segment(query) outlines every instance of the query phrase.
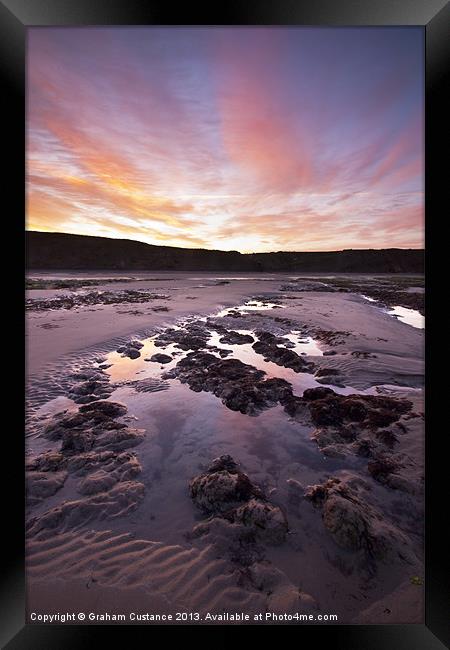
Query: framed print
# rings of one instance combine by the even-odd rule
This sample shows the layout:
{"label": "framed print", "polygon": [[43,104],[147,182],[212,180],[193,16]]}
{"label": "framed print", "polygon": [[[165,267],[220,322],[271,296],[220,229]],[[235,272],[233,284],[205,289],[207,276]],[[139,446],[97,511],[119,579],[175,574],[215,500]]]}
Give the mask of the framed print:
{"label": "framed print", "polygon": [[8,127],[13,138],[6,190],[11,193],[18,242],[25,243],[25,263],[10,276],[25,279],[25,379],[24,422],[6,454],[12,515],[5,519],[11,562],[4,580],[5,648],[72,648],[108,631],[145,634],[147,626],[298,626],[309,639],[329,637],[338,648],[443,648],[449,637],[444,603],[442,515],[432,516],[444,487],[428,368],[430,327],[430,218],[443,187],[435,153],[442,145],[443,110],[441,100],[449,19],[446,2],[345,2],[228,4],[215,13],[191,8],[172,15],[161,3],[6,2],[0,6]]}

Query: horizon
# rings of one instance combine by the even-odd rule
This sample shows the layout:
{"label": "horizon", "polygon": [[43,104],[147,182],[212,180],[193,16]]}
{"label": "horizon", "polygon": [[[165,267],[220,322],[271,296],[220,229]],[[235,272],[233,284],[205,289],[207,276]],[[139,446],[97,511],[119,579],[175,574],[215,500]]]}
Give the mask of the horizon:
{"label": "horizon", "polygon": [[197,250],[206,250],[212,252],[237,253],[244,255],[265,254],[290,253],[297,253],[301,254],[306,253],[335,253],[351,251],[378,251],[399,250],[404,251],[411,250],[424,252],[424,248],[389,247],[364,249],[360,248],[306,251],[286,249],[280,250],[245,252],[238,251],[234,249],[217,249],[181,246],[174,246],[166,244],[155,244],[133,239],[126,238],[122,236],[114,237],[108,237],[101,235],[88,235],[76,233],[61,232],[57,231],[31,230],[26,229],[25,233],[35,233],[51,235],[61,235],[87,237],[97,237],[110,240],[124,241],[152,246],[163,247],[169,247],[178,249]]}
{"label": "horizon", "polygon": [[42,28],[28,29],[27,104],[27,230],[126,239],[152,245],[246,253],[295,252],[338,252],[343,250],[424,249],[423,36],[421,28],[182,28],[136,27]]}

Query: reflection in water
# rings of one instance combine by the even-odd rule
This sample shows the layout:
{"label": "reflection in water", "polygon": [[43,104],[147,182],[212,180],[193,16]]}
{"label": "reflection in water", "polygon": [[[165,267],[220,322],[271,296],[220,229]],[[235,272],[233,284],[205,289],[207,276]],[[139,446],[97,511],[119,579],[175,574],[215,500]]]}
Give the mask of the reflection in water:
{"label": "reflection in water", "polygon": [[283,336],[291,342],[294,343],[294,347],[291,348],[298,354],[302,355],[315,356],[323,356],[323,353],[318,344],[311,336],[306,336],[297,331],[293,331],[290,333]]}
{"label": "reflection in water", "polygon": [[[142,341],[141,356],[137,359],[122,357],[118,352],[113,352],[107,355],[106,362],[112,365],[106,371],[110,376],[112,382],[124,382],[154,378],[162,381],[161,376],[163,372],[172,368],[190,352],[178,349],[173,343],[163,347],[155,346],[156,335]],[[207,346],[232,351],[228,358],[234,358],[265,372],[267,378],[282,378],[289,382],[292,386],[295,395],[301,396],[306,389],[324,386],[314,378],[314,373],[304,372],[298,373],[291,369],[280,366],[271,361],[266,361],[263,356],[254,350],[251,343],[237,345],[219,342],[223,334],[212,332],[207,342]],[[286,346],[300,354],[308,350],[308,356],[316,356],[323,355],[316,342],[310,337],[302,338],[299,332],[294,331],[281,337],[293,343],[294,347]],[[350,386],[338,386],[326,384],[337,393],[345,395],[352,394],[376,394],[382,390],[404,390],[399,386],[374,386],[364,390],[360,390]],[[148,361],[152,355],[160,352],[173,356],[173,361],[163,365],[159,362]],[[240,333],[250,335],[256,340],[254,330],[235,330]],[[207,351],[220,359],[220,355],[216,350],[205,347]],[[179,384],[178,380],[169,380],[170,385]],[[197,394],[190,392],[193,400]]]}
{"label": "reflection in water", "polygon": [[156,335],[155,336],[142,340],[143,346],[140,350],[141,356],[135,360],[122,355],[116,351],[112,352],[106,356],[106,364],[112,364],[106,371],[109,375],[112,382],[118,382],[153,377],[160,377],[161,373],[161,363],[157,362],[148,361],[152,355],[163,352],[164,354],[171,355],[175,354],[173,361],[164,365],[164,369],[169,369],[175,366],[179,359],[188,354],[176,348],[174,344],[167,345],[164,349],[155,345]]}
{"label": "reflection in water", "polygon": [[392,307],[387,313],[395,317],[396,317],[403,322],[413,327],[421,329],[425,329],[425,317],[421,315],[419,311],[412,309],[399,306]]}
{"label": "reflection in water", "polygon": [[[395,317],[401,321],[413,327],[421,329],[425,329],[425,317],[421,315],[419,311],[412,309],[399,306],[395,306],[383,311],[391,316]],[[361,294],[361,297],[368,301],[375,303],[376,300],[368,296]]]}
{"label": "reflection in water", "polygon": [[224,309],[215,314],[216,317],[224,317],[229,315],[229,313],[239,311],[237,312],[260,311],[274,309],[280,309],[286,307],[280,304],[267,301],[251,300],[241,305]]}

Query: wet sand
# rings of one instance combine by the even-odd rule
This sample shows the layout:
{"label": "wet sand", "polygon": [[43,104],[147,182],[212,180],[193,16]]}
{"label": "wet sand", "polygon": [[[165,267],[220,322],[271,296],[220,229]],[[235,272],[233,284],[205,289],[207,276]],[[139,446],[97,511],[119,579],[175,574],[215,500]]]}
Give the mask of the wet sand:
{"label": "wet sand", "polygon": [[[91,611],[197,613],[203,620],[207,612],[297,612],[337,615],[338,622],[402,623],[423,621],[423,361],[424,329],[409,324],[391,314],[396,305],[384,303],[389,280],[368,278],[351,278],[351,290],[341,291],[345,275],[332,278],[152,273],[130,275],[130,280],[68,289],[30,289],[27,320],[28,396],[27,452],[28,474],[28,613],[85,605]],[[286,522],[286,530],[275,543],[251,520],[243,524],[234,505],[225,518],[219,508],[206,512],[188,490],[191,480],[208,474],[212,459],[229,453],[258,492],[256,502]],[[305,391],[329,387],[334,395],[319,400],[319,410],[303,397]],[[405,291],[421,290],[421,278],[403,278]],[[347,528],[336,527],[333,517],[336,506],[342,507]],[[55,302],[69,295],[77,295],[74,306],[68,309]],[[220,341],[232,332],[249,339],[236,344]],[[106,401],[123,405],[100,413],[98,405]],[[284,386],[264,383],[283,379],[290,387],[286,398]],[[365,299],[368,281],[376,297],[375,302]],[[249,380],[249,373],[265,372],[259,380]],[[362,418],[353,421],[356,400]],[[233,382],[241,388],[241,394],[230,393]],[[390,417],[397,402],[404,411]],[[197,369],[207,362],[207,377]],[[158,354],[167,355],[160,361],[149,359]],[[247,392],[253,381],[257,395]]]}

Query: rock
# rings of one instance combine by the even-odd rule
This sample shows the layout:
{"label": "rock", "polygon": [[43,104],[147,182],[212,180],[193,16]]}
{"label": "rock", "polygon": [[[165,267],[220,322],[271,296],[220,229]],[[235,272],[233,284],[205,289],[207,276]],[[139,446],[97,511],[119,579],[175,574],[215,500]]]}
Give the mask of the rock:
{"label": "rock", "polygon": [[104,415],[112,418],[122,416],[126,414],[127,408],[124,404],[105,400],[106,401],[97,401],[91,404],[81,406],[78,412],[85,414],[91,418],[95,418],[100,415]]}
{"label": "rock", "polygon": [[77,476],[84,476],[91,472],[96,472],[102,470],[109,475],[115,475],[116,480],[125,481],[133,479],[141,472],[142,468],[136,455],[130,452],[125,452],[117,453],[117,451],[106,450],[104,451],[94,450],[77,455],[68,457],[67,462],[67,471]]}
{"label": "rock", "polygon": [[345,385],[340,379],[333,375],[334,376],[326,376],[319,378],[316,379],[317,383],[324,385],[332,385],[332,386],[344,388],[346,386]]}
{"label": "rock", "polygon": [[95,380],[91,380],[76,384],[72,388],[70,392],[74,395],[79,395],[83,396],[95,393],[99,388],[103,388],[103,383]]}
{"label": "rock", "polygon": [[170,363],[173,359],[171,356],[161,353],[156,353],[151,356],[149,360],[153,362],[164,364]]}
{"label": "rock", "polygon": [[264,359],[272,362],[278,365],[289,368],[297,372],[306,372],[311,371],[314,367],[313,363],[309,362],[292,350],[285,347],[278,347],[282,344],[285,345],[287,341],[268,332],[264,331],[256,331],[255,333],[259,340],[253,344],[253,348],[257,353],[262,355]]}
{"label": "rock", "polygon": [[360,508],[353,502],[338,495],[334,495],[326,499],[324,506],[323,515],[324,525],[329,531],[336,543],[343,548],[353,550],[361,549],[367,537],[367,522]]}
{"label": "rock", "polygon": [[67,395],[75,402],[81,404],[101,399],[107,398],[113,390],[109,383],[109,378],[106,374],[102,373],[91,374],[91,371],[80,372],[75,375],[84,377],[89,376],[95,376],[95,379],[89,379],[72,385]]}
{"label": "rock", "polygon": [[99,450],[108,450],[121,451],[139,445],[145,437],[145,432],[141,430],[126,428],[123,429],[110,431],[96,438],[95,448]]}
{"label": "rock", "polygon": [[122,354],[122,356],[126,356],[132,359],[140,358],[140,354],[139,350],[145,345],[138,340],[132,340],[123,345],[118,347],[116,351]]}
{"label": "rock", "polygon": [[336,369],[330,368],[325,368],[327,367],[323,368],[319,368],[315,373],[314,376],[317,377],[332,376],[339,375],[340,371]]}
{"label": "rock", "polygon": [[374,442],[366,438],[361,439],[356,441],[352,444],[351,448],[354,453],[358,456],[367,458],[372,457],[375,452],[376,448]]}
{"label": "rock", "polygon": [[308,406],[306,402],[303,398],[293,395],[291,390],[290,393],[286,390],[286,394],[282,395],[279,400],[284,407],[285,412],[291,417],[298,420],[303,420],[308,415],[309,417],[309,410]]}
{"label": "rock", "polygon": [[30,471],[45,472],[56,472],[62,469],[66,465],[66,460],[62,453],[50,451],[39,455],[26,461],[26,470]]}
{"label": "rock", "polygon": [[64,454],[75,454],[85,452],[90,450],[94,443],[94,435],[88,431],[82,431],[74,429],[63,432],[61,451]]}
{"label": "rock", "polygon": [[311,501],[314,506],[322,511],[323,523],[337,545],[345,549],[353,551],[362,551],[366,557],[365,561],[374,559],[383,560],[393,560],[411,557],[408,541],[402,533],[385,519],[380,511],[360,496],[362,490],[366,495],[369,487],[360,479],[348,479],[342,480],[334,477],[322,484],[307,487],[304,497]]}
{"label": "rock", "polygon": [[73,378],[79,381],[83,381],[102,380],[105,378],[105,374],[97,369],[92,369],[88,368],[72,374]]}
{"label": "rock", "polygon": [[355,351],[351,352],[351,355],[357,358],[361,358],[365,359],[372,358],[377,358],[377,355],[369,353],[370,352],[364,351]]}
{"label": "rock", "polygon": [[68,414],[64,414],[60,417],[56,416],[46,425],[43,431],[43,436],[53,441],[60,439],[66,429],[76,428],[82,426],[85,422],[85,417],[79,413],[70,413]]}
{"label": "rock", "polygon": [[233,345],[240,345],[254,342],[254,338],[251,336],[246,334],[242,334],[238,332],[232,330],[226,332],[219,340],[220,343],[228,344]]}
{"label": "rock", "polygon": [[269,503],[253,498],[250,501],[232,511],[229,516],[234,523],[239,523],[252,529],[256,537],[269,544],[278,545],[284,542],[288,531],[288,524],[285,516],[280,508]]}
{"label": "rock", "polygon": [[369,462],[367,468],[370,475],[377,481],[383,484],[387,483],[389,475],[394,472],[400,467],[399,463],[392,459],[384,457],[379,457],[374,460]]}
{"label": "rock", "polygon": [[215,513],[227,511],[244,501],[248,501],[254,495],[259,495],[259,490],[251,482],[247,475],[241,472],[232,472],[225,470],[221,470],[204,474],[196,477],[190,482],[189,487],[190,495],[197,506],[206,513]]}
{"label": "rock", "polygon": [[26,473],[26,493],[27,501],[33,505],[46,498],[53,495],[62,488],[67,477],[67,471],[60,471],[56,472],[50,471],[43,472],[39,471],[30,471]]}
{"label": "rock", "polygon": [[381,441],[385,445],[391,449],[393,449],[396,443],[398,443],[398,438],[392,430],[388,429],[383,429],[375,433],[377,439]]}
{"label": "rock", "polygon": [[250,415],[255,415],[264,409],[276,405],[276,403],[292,394],[292,386],[283,379],[264,379],[266,373],[236,359],[219,359],[215,356],[206,352],[199,351],[190,353],[172,369],[164,374],[162,378],[177,378],[183,383],[187,383],[192,390],[197,392],[204,391],[213,392],[229,409]]}
{"label": "rock", "polygon": [[346,457],[345,451],[342,445],[338,445],[334,444],[335,445],[328,445],[321,448],[321,450],[324,456],[332,458],[342,459]]}
{"label": "rock", "polygon": [[360,422],[366,427],[374,429],[386,426],[400,419],[402,415],[412,408],[412,402],[396,398],[367,395],[339,395],[327,388],[315,388],[304,391],[303,398],[310,402],[310,411],[313,422],[320,426],[340,426],[345,422]]}
{"label": "rock", "polygon": [[145,346],[144,345],[144,344],[137,340],[132,340],[125,345],[130,348],[140,349]]}
{"label": "rock", "polygon": [[227,471],[231,473],[238,473],[238,465],[230,455],[226,454],[219,457],[213,460],[207,470],[207,473],[214,473],[218,471]]}
{"label": "rock", "polygon": [[306,389],[303,393],[303,400],[311,401],[320,400],[337,394],[330,388],[324,388],[318,387],[316,388]]}
{"label": "rock", "polygon": [[184,351],[193,350],[199,350],[204,349],[211,334],[206,329],[203,324],[194,323],[190,323],[179,329],[168,328],[161,333],[159,335],[155,340],[155,346],[160,347],[164,347],[172,343],[177,347]]}
{"label": "rock", "polygon": [[112,474],[108,473],[101,469],[96,472],[90,474],[79,483],[78,490],[79,493],[88,496],[109,490],[112,486],[116,484],[118,479]]}

